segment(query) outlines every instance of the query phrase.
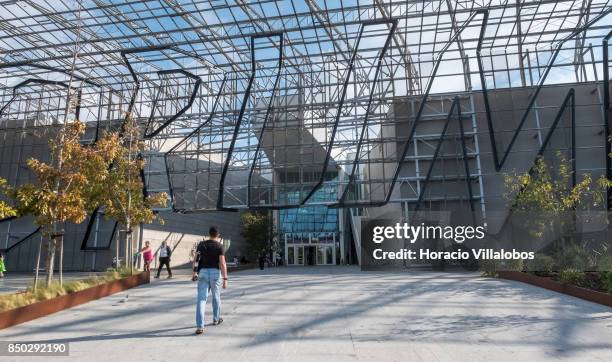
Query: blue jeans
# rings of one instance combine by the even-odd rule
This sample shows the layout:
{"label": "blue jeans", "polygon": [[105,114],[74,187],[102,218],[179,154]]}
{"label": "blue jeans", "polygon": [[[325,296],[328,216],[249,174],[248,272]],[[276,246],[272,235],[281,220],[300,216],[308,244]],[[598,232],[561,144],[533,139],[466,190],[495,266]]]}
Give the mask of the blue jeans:
{"label": "blue jeans", "polygon": [[220,292],[221,284],[222,280],[220,274],[220,270],[216,268],[205,268],[200,270],[198,277],[196,312],[196,328],[203,328],[205,324],[205,308],[208,297],[209,288],[212,295],[213,321],[218,321],[220,318],[221,307]]}

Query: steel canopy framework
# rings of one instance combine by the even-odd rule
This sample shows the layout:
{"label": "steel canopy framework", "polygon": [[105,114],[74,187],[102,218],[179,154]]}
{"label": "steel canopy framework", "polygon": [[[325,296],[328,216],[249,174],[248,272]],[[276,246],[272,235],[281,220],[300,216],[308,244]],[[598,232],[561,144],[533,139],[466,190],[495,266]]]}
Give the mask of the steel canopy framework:
{"label": "steel canopy framework", "polygon": [[[146,179],[148,192],[169,191],[174,211],[187,212],[249,208],[278,209],[315,205],[338,207],[378,206],[391,202],[410,202],[420,206],[431,171],[417,186],[416,196],[409,199],[396,190],[405,179],[401,171],[406,159],[410,158],[418,127],[427,116],[428,102],[445,99],[459,107],[456,95],[483,92],[496,171],[503,170],[505,159],[530,112],[542,103],[538,97],[543,87],[551,84],[596,82],[610,78],[607,46],[612,20],[612,2],[599,0],[569,1],[416,1],[348,0],[200,1],[196,0],[112,1],[25,1],[0,1],[0,130],[6,133],[62,123],[76,116],[89,124],[88,140],[96,141],[100,130],[118,127],[129,113],[139,121],[148,144]],[[515,88],[536,87],[508,144],[501,129],[507,128],[491,115],[488,91]],[[398,113],[398,104],[404,101],[416,102],[416,112]],[[474,172],[465,164],[470,204],[479,195],[472,195],[469,180]],[[564,103],[545,105],[557,109],[566,108]],[[463,143],[463,160],[471,153]],[[443,117],[450,120],[453,113],[445,109]]]}

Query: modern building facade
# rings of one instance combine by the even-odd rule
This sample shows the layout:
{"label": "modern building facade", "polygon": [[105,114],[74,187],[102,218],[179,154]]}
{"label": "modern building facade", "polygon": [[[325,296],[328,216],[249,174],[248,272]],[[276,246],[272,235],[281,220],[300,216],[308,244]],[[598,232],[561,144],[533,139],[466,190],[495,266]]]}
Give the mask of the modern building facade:
{"label": "modern building facade", "polygon": [[[1,130],[2,134],[1,175],[14,185],[32,178],[22,166],[28,157],[44,154],[46,140],[32,141],[35,133],[47,133],[76,117],[88,123],[87,143],[95,142],[102,130],[119,126],[129,115],[139,120],[147,145],[145,179],[149,192],[166,191],[170,196],[166,225],[144,227],[142,237],[163,239],[167,230],[187,248],[213,224],[223,224],[231,238],[235,255],[245,255],[247,248],[239,234],[239,214],[251,209],[274,214],[278,250],[287,265],[328,265],[360,263],[361,219],[417,220],[433,212],[447,212],[449,224],[483,224],[491,236],[503,234],[512,201],[505,192],[504,176],[512,172],[527,172],[541,155],[553,166],[558,153],[571,162],[573,178],[612,176],[610,154],[610,68],[608,44],[611,37],[612,5],[607,1],[354,1],[336,2],[321,0],[253,2],[152,1],[105,4],[87,1],[58,8],[47,2],[26,5],[4,4],[3,22],[11,26],[0,31]],[[112,252],[94,249],[112,233],[113,225],[95,218],[75,231],[73,256],[75,269],[108,264]],[[36,243],[22,240],[36,229],[29,220],[1,221],[8,256],[23,249],[26,270]],[[612,194],[597,209],[612,210]]]}

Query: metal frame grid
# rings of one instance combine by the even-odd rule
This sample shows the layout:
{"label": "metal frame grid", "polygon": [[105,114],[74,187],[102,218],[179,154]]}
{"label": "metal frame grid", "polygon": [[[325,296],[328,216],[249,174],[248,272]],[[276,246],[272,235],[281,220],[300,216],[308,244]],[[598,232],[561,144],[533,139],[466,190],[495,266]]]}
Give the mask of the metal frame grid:
{"label": "metal frame grid", "polygon": [[[101,129],[119,126],[129,113],[140,122],[151,150],[141,156],[148,160],[145,176],[148,192],[169,191],[174,212],[191,212],[247,208],[280,209],[317,205],[336,207],[380,206],[390,202],[416,202],[393,190],[402,180],[401,172],[429,103],[440,98],[483,91],[496,170],[501,170],[517,136],[531,113],[544,106],[537,100],[544,86],[559,83],[583,83],[609,79],[608,45],[612,7],[610,1],[597,0],[539,1],[520,0],[462,1],[334,1],[316,0],[214,1],[208,0],[44,1],[0,2],[0,57],[1,131],[17,127],[26,132],[43,125],[58,124],[78,116],[89,124],[88,141],[95,142]],[[488,93],[494,89],[518,89],[536,87],[508,145],[498,135],[499,122],[493,119]],[[417,113],[400,113],[396,108],[402,102],[417,102]],[[60,84],[70,87],[71,102],[81,106],[68,108]],[[417,195],[421,195],[428,182],[417,181]],[[61,115],[63,109],[77,109],[81,114]],[[30,106],[36,98],[37,108]]]}

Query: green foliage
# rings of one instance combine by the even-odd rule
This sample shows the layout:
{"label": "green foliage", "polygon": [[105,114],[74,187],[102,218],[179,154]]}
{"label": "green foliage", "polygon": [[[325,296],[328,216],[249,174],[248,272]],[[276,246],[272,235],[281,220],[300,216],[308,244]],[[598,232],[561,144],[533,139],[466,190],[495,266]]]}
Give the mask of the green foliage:
{"label": "green foliage", "polygon": [[612,254],[609,254],[602,256],[599,260],[597,264],[597,268],[598,270],[612,272]]}
{"label": "green foliage", "polygon": [[[13,216],[16,216],[17,212],[18,211],[4,201],[0,201],[0,219],[2,219]],[[0,178],[0,193],[6,194],[7,186],[7,182],[4,178]]]}
{"label": "green foliage", "polygon": [[[145,150],[145,144],[140,139],[140,132],[137,124],[133,117],[129,117],[124,125],[122,134],[110,133],[102,136],[101,142],[107,144],[109,148],[117,149],[107,166],[108,176],[99,186],[104,192],[100,193],[98,201],[104,208],[105,215],[127,227],[132,227],[141,223],[152,223],[157,217],[152,208],[165,207],[167,203],[167,193],[156,193],[145,197],[143,193],[143,182],[140,175],[145,165],[145,160],[138,156]],[[108,167],[112,163],[112,167]]]}
{"label": "green foliage", "polygon": [[565,269],[560,272],[558,276],[558,280],[563,283],[566,284],[578,286],[584,286],[586,283],[586,277],[584,272],[574,269],[568,268],[570,269]]}
{"label": "green foliage", "polygon": [[583,249],[576,245],[572,245],[565,247],[554,254],[554,259],[556,262],[554,266],[556,270],[563,270],[567,269],[574,270],[586,270],[590,267],[589,262],[589,256],[587,252]]}
{"label": "green foliage", "polygon": [[105,273],[103,277],[105,280],[110,281],[127,277],[133,275],[133,270],[127,266],[123,265],[115,269],[116,268],[108,268],[105,272]]}
{"label": "green foliage", "polygon": [[272,220],[268,213],[252,212],[246,212],[240,215],[241,223],[241,234],[247,242],[251,253],[256,254],[268,248],[269,243],[273,237],[270,232],[272,225]]}
{"label": "green foliage", "polygon": [[36,302],[46,300],[67,294],[79,291],[101,284],[115,280],[121,279],[131,275],[130,269],[124,267],[119,270],[110,269],[101,276],[92,275],[88,278],[81,280],[71,280],[61,284],[55,281],[48,286],[40,282],[35,289],[33,285],[28,287],[25,292],[10,294],[4,294],[0,295],[0,312],[31,304]]}
{"label": "green foliage", "polygon": [[539,157],[530,172],[519,174],[514,173],[504,175],[504,181],[506,188],[505,198],[509,200],[514,200],[513,209],[520,211],[541,211],[555,215],[572,210],[581,205],[597,207],[604,199],[603,189],[593,186],[591,174],[584,174],[582,179],[575,186],[571,186],[571,180],[572,172],[570,164],[562,154],[557,152],[557,165],[553,173],[542,157]]}
{"label": "green foliage", "polygon": [[89,280],[85,280],[83,281],[69,281],[65,283],[64,283],[63,287],[67,294],[68,293],[73,293],[82,290],[86,289],[92,286],[92,284]]}
{"label": "green foliage", "polygon": [[100,195],[106,193],[105,188],[101,186],[108,177],[108,163],[115,157],[116,148],[109,148],[108,142],[91,147],[82,145],[81,139],[85,131],[85,124],[77,120],[64,125],[55,137],[49,140],[49,163],[33,158],[27,159],[27,165],[36,176],[36,182],[24,184],[15,189],[3,186],[3,191],[15,202],[18,215],[31,215],[41,228],[41,232],[48,240],[47,254],[45,264],[49,272],[46,277],[47,281],[47,289],[52,288],[51,283],[53,275],[52,269],[56,247],[61,244],[62,236],[60,225],[67,222],[78,224],[84,221],[89,213],[99,205],[98,200]]}
{"label": "green foliage", "polygon": [[496,277],[499,271],[524,271],[524,262],[522,259],[504,260],[491,260],[484,260],[480,261],[479,269],[484,272],[481,275],[486,276]]}
{"label": "green foliage", "polygon": [[36,176],[36,183],[27,183],[10,192],[11,196],[15,199],[19,215],[32,215],[38,225],[42,227],[43,233],[48,236],[53,226],[62,222],[72,222],[78,224],[85,220],[87,213],[93,210],[97,206],[94,201],[96,197],[91,185],[105,178],[105,168],[100,166],[112,158],[106,151],[95,147],[87,147],[81,144],[80,140],[85,131],[85,124],[77,120],[63,127],[56,138],[49,141],[49,148],[50,162],[45,162],[32,158],[27,161],[28,166]]}
{"label": "green foliage", "polygon": [[610,271],[600,272],[602,289],[606,292],[608,293],[612,293],[612,271]]}
{"label": "green foliage", "polygon": [[503,261],[503,269],[499,269],[501,270],[522,271],[525,269],[524,264],[524,260],[522,259],[509,259],[511,260],[507,260]]}
{"label": "green foliage", "polygon": [[531,271],[547,273],[551,273],[554,269],[555,264],[554,259],[550,256],[542,254],[536,254],[534,259],[525,261],[526,265],[526,270]]}
{"label": "green foliage", "polygon": [[479,265],[479,268],[482,272],[482,276],[496,277],[499,270],[503,270],[500,265],[499,261],[495,260],[482,260]]}

